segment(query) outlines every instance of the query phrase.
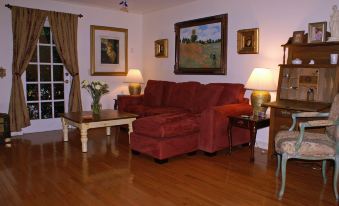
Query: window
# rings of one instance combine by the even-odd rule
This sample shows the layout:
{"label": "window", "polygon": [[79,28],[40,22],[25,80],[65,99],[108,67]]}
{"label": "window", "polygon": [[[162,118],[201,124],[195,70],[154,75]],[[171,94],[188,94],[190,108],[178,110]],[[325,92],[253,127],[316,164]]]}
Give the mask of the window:
{"label": "window", "polygon": [[30,119],[34,120],[39,119],[45,119],[58,118],[60,113],[65,112],[65,107],[64,66],[57,52],[56,48],[50,28],[51,27],[44,27],[40,35],[37,47],[26,71],[25,79],[26,89],[26,98]]}

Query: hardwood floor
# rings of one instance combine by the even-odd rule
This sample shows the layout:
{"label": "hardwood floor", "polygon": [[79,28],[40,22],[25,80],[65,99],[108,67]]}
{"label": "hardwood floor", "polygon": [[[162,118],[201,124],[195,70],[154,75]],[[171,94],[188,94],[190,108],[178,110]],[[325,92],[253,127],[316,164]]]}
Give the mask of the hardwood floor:
{"label": "hardwood floor", "polygon": [[268,160],[261,150],[255,149],[255,163],[249,163],[249,151],[247,147],[234,149],[232,155],[225,155],[226,151],[220,152],[214,157],[207,157],[201,151],[193,156],[182,156],[170,159],[168,163],[161,165],[154,163],[153,159],[144,155],[134,156],[130,152],[128,144],[127,133],[122,131],[119,138],[107,138],[104,129],[89,130],[88,153],[81,153],[80,134],[75,130],[70,130],[69,143],[62,142],[62,131],[57,131],[29,134],[13,139],[10,147],[0,146],[0,205],[49,205],[87,205],[92,206],[109,205],[146,206],[157,205],[161,206],[186,205],[219,206],[223,205],[238,206],[263,205],[267,206],[278,205],[336,205],[332,188],[332,165],[328,170],[328,184],[323,184],[319,165],[314,163],[303,163],[295,161],[288,161],[286,189],[284,199],[279,201],[276,196],[280,183],[280,179],[274,176],[276,162]]}

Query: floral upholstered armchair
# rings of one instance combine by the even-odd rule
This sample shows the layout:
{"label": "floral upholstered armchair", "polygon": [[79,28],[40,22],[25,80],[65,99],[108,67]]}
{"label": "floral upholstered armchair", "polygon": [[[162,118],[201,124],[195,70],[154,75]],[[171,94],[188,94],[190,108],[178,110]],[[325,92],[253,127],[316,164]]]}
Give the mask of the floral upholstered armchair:
{"label": "floral upholstered armchair", "polygon": [[[326,182],[326,160],[335,160],[335,169],[333,181],[333,187],[336,200],[338,201],[338,197],[337,184],[339,168],[339,119],[338,121],[339,113],[339,94],[336,94],[329,113],[309,112],[305,112],[292,114],[292,118],[293,122],[291,128],[287,131],[282,131],[278,132],[275,138],[275,149],[278,155],[278,164],[276,172],[276,176],[278,176],[281,167],[282,177],[281,189],[278,195],[279,199],[282,199],[285,190],[286,170],[286,166],[287,160],[291,158],[309,160],[322,160],[322,175],[325,184]],[[325,120],[318,120],[303,122],[299,123],[299,131],[294,130],[297,122],[296,119],[302,117],[306,118],[315,117],[329,117]],[[307,132],[306,128],[311,128],[314,127],[326,127],[326,131],[324,134]]]}

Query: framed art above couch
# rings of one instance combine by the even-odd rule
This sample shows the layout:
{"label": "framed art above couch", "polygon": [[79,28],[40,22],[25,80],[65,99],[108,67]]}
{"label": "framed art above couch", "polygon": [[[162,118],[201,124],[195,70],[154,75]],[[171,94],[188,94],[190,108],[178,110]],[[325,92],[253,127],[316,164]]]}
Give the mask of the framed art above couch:
{"label": "framed art above couch", "polygon": [[227,73],[227,26],[228,14],[223,14],[214,16],[176,23],[175,26],[175,63],[174,74],[201,74],[224,75]]}

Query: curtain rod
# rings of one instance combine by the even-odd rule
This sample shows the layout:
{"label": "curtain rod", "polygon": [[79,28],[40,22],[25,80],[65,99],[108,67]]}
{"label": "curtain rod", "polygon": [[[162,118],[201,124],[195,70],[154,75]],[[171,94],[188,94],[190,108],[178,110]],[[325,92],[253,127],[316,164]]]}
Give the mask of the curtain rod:
{"label": "curtain rod", "polygon": [[[12,9],[13,6],[9,4],[7,4],[4,6],[10,9]],[[81,14],[79,14],[78,17],[81,18],[84,16]]]}

